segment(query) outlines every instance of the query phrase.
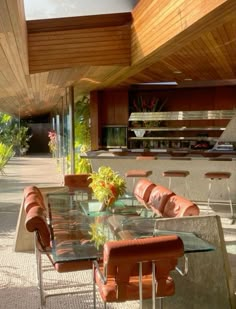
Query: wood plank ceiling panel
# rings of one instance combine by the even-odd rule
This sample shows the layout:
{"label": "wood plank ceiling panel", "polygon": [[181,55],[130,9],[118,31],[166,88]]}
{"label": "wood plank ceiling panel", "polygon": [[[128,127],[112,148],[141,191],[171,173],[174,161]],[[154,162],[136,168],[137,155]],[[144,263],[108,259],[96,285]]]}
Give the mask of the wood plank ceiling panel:
{"label": "wood plank ceiling panel", "polygon": [[[28,38],[29,50],[29,56],[30,72],[33,73],[42,71],[67,68],[78,65],[128,65],[130,64],[130,13],[129,20],[126,24],[113,26],[111,22],[111,17],[114,16],[114,23],[118,25],[117,18],[113,13],[102,20],[99,26],[91,28],[91,24],[87,24],[87,29],[85,21],[89,22],[92,18],[82,18],[83,23],[77,18],[77,23],[68,25],[65,19],[58,19],[58,31],[46,31],[46,29],[56,28],[56,21],[52,24],[51,20],[41,24],[42,28],[41,32],[32,31],[32,24],[29,24],[29,34]],[[92,24],[96,25],[98,21],[96,19]],[[104,23],[110,26],[103,27]],[[64,30],[62,20],[64,20]]]}
{"label": "wood plank ceiling panel", "polygon": [[[150,59],[156,59],[156,61],[146,69],[142,70],[137,73],[133,70],[133,76],[126,79],[121,85],[129,85],[136,82],[143,82],[143,80],[151,82],[162,81],[170,81],[175,80],[182,83],[182,86],[186,84],[185,79],[192,79],[196,81],[203,80],[213,80],[218,81],[230,79],[235,79],[235,64],[236,66],[235,56],[236,48],[235,50],[236,1],[227,1],[217,8],[188,29],[175,36],[173,40],[169,40],[167,44],[156,49],[155,54],[151,52]],[[117,83],[119,79],[118,72],[117,76],[114,76],[114,82]],[[185,40],[183,37],[183,32],[190,32],[191,36],[187,33]],[[227,31],[224,29],[229,29],[226,35],[222,36],[222,31]],[[139,67],[145,64],[143,58]],[[183,73],[176,75],[174,71],[179,71]],[[123,69],[123,77],[126,73],[126,69]],[[163,50],[166,50],[166,55],[163,55]],[[132,69],[127,71],[129,75]],[[148,57],[146,57],[148,62]]]}
{"label": "wood plank ceiling panel", "polygon": [[[102,15],[33,21],[25,22],[23,0],[1,0],[0,21],[0,109],[23,117],[47,113],[57,106],[61,104],[62,97],[65,93],[65,88],[75,84],[75,97],[90,91],[107,87],[126,87],[138,82],[177,80],[181,86],[220,84],[236,84],[236,41],[235,37],[236,29],[236,0],[230,0],[140,0],[132,13]],[[30,65],[32,70],[29,74],[28,50],[31,58]],[[129,56],[131,47],[131,63]],[[177,75],[175,71],[182,72]],[[129,30],[131,24],[131,34]]]}
{"label": "wood plank ceiling panel", "polygon": [[[141,81],[146,74],[145,80],[149,81],[162,81],[173,80],[173,76],[177,82],[183,82],[190,79],[195,80],[221,80],[236,79],[236,58],[235,54],[236,48],[236,41],[235,37],[236,29],[236,20],[235,18],[215,28],[211,31],[202,32],[200,37],[191,41],[183,48],[159,61],[148,69],[144,70],[136,76],[136,81]],[[172,74],[176,71],[183,72],[179,74]],[[129,79],[127,83],[131,83],[131,79]],[[166,78],[163,80],[163,76]]]}
{"label": "wood plank ceiling panel", "polygon": [[28,71],[27,44],[26,25],[24,17],[23,19],[24,13],[22,3],[21,1],[7,0],[9,1],[1,1],[0,20],[0,71],[3,77],[0,82],[0,90],[6,90],[9,96],[0,96],[0,104],[1,110],[17,115],[19,114],[21,108],[26,110],[26,103],[28,100],[28,86],[26,75]]}
{"label": "wood plank ceiling panel", "polygon": [[[151,2],[152,5],[145,9],[150,1],[144,0],[139,2],[133,11],[133,24],[131,28],[132,44],[132,63],[131,67],[127,67],[122,69],[114,75],[112,81],[110,78],[107,82],[108,85],[121,83],[126,80],[123,84],[129,84],[133,78],[138,79],[141,71],[144,76],[146,68],[153,68],[154,65],[158,66],[160,62],[169,57],[175,59],[177,53],[181,54],[183,50],[190,42],[201,38],[202,33],[206,33],[214,29],[225,22],[231,22],[235,21],[236,7],[236,1],[232,0],[224,0],[206,1],[202,0],[196,1],[171,1],[163,0]],[[186,47],[187,54],[191,59],[192,53]],[[192,60],[192,73],[197,68]],[[169,76],[167,67],[167,76],[162,74],[162,80]],[[162,12],[165,17],[165,21],[161,19]],[[172,22],[166,25],[166,20],[170,20]],[[148,32],[150,29],[154,29],[149,35]],[[172,81],[175,76],[172,71]],[[151,16],[147,14],[151,12]],[[198,76],[199,80],[202,77]],[[142,28],[142,22],[144,25]]]}

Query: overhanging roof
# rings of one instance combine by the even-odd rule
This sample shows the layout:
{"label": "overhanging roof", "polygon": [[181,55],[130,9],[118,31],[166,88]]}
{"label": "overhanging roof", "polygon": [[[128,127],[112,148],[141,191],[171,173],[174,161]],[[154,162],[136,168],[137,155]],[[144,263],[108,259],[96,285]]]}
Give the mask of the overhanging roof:
{"label": "overhanging roof", "polygon": [[55,107],[65,93],[65,88],[74,85],[76,95],[106,87],[126,87],[140,82],[177,81],[180,86],[213,85],[236,85],[236,80],[236,4],[236,0],[192,1],[185,0],[171,1],[157,0],[159,1],[140,0],[131,13],[124,13],[87,16],[31,21],[25,21],[23,0],[2,0],[0,14],[0,110],[23,117],[47,113]]}

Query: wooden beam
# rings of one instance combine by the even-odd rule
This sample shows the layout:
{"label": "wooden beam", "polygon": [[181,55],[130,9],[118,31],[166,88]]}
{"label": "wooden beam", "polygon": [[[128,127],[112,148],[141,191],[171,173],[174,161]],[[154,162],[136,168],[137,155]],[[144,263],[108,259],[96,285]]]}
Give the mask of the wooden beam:
{"label": "wooden beam", "polygon": [[132,16],[130,12],[125,13],[103,14],[99,15],[70,17],[58,18],[38,20],[28,20],[27,23],[28,34],[36,33],[58,31],[73,30],[95,28],[100,27],[104,28],[105,27],[110,27],[126,25],[131,24],[132,20]]}
{"label": "wooden beam", "polygon": [[[122,14],[120,22],[117,17],[112,21],[111,16],[115,17],[115,14],[111,14],[103,20],[95,15],[94,20],[91,24],[87,24],[88,20],[92,21],[91,17],[86,19],[79,23],[79,17],[68,25],[65,24],[65,19],[52,23],[48,24],[47,20],[43,26],[42,21],[37,23],[38,29],[34,28],[29,24],[28,46],[29,54],[29,61],[30,73],[62,69],[74,67],[80,65],[88,65],[101,66],[113,65],[126,66],[130,64],[130,22],[125,13],[125,19]],[[40,31],[40,24],[42,27],[42,31]],[[121,23],[125,21],[123,25]],[[58,23],[58,29],[56,27]]]}

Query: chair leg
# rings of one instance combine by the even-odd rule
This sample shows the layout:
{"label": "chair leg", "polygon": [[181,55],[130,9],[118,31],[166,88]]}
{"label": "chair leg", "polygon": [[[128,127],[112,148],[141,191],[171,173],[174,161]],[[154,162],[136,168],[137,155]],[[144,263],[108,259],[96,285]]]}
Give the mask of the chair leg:
{"label": "chair leg", "polygon": [[40,299],[41,307],[43,307],[44,306],[46,302],[46,298],[44,294],[43,286],[42,261],[42,255],[40,251],[38,249],[36,244],[37,242],[37,238],[36,234],[34,235],[35,247],[36,264],[37,270],[36,268],[37,280],[37,286],[40,292]]}
{"label": "chair leg", "polygon": [[93,303],[94,309],[96,309],[96,289],[95,274],[95,267],[93,264],[93,279],[92,277],[93,283]]}
{"label": "chair leg", "polygon": [[36,249],[37,251],[37,272],[38,282],[38,286],[40,293],[40,299],[41,307],[43,307],[46,303],[46,298],[44,294],[43,284],[42,265],[42,256],[40,252]]}
{"label": "chair leg", "polygon": [[231,192],[228,179],[226,179],[228,193],[228,197],[230,205],[230,207],[231,217],[234,218],[234,214],[232,202],[231,197]]}
{"label": "chair leg", "polygon": [[132,185],[132,206],[134,206],[134,191],[136,180],[135,176],[134,178],[133,176]]}
{"label": "chair leg", "polygon": [[37,284],[38,288],[40,288],[40,282],[39,284],[40,278],[40,269],[39,265],[41,262],[40,252],[38,251],[36,247],[35,246],[35,250],[36,264],[36,268]]}
{"label": "chair leg", "polygon": [[143,302],[142,287],[142,262],[140,262],[139,265],[139,297],[140,307],[138,308],[142,309],[143,307]]}
{"label": "chair leg", "polygon": [[212,183],[212,179],[209,179],[208,190],[208,200],[207,198],[208,211],[208,213],[210,209],[211,211],[210,202],[211,191]]}
{"label": "chair leg", "polygon": [[159,300],[159,308],[161,309],[165,308],[163,306],[163,299],[162,296]]}
{"label": "chair leg", "polygon": [[188,182],[186,177],[185,179],[185,197],[190,199],[190,192]]}
{"label": "chair leg", "polygon": [[152,309],[155,309],[156,307],[156,273],[155,275],[156,271],[155,264],[156,263],[152,262]]}

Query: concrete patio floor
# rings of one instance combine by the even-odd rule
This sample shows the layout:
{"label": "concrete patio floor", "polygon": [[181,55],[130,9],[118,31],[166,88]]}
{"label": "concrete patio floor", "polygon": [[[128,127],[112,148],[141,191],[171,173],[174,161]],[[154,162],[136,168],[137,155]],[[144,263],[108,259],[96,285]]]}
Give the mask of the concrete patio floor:
{"label": "concrete patio floor", "polygon": [[[5,168],[5,175],[0,175],[0,300],[0,308],[9,309],[15,308],[34,309],[39,308],[40,303],[38,290],[36,286],[36,268],[35,257],[33,253],[24,253],[14,252],[14,245],[17,221],[24,187],[32,184],[43,187],[52,186],[60,186],[63,182],[63,178],[56,164],[56,160],[48,156],[39,155],[35,156],[13,157]],[[47,308],[56,309],[61,309],[66,307],[72,309],[92,308],[92,293],[84,291],[81,295],[53,297],[47,299]],[[234,287],[236,287],[236,224],[230,225],[226,223],[222,219],[225,240],[234,282]],[[52,274],[49,279],[51,286],[57,286],[59,280],[64,283],[64,287],[69,282],[73,282],[76,286],[80,282],[91,282],[91,273],[81,271],[78,277],[78,273],[64,274],[59,274],[59,278],[56,274]],[[125,304],[111,304],[108,308],[138,308],[138,302],[132,302]],[[99,300],[97,308],[102,308],[102,304]]]}

